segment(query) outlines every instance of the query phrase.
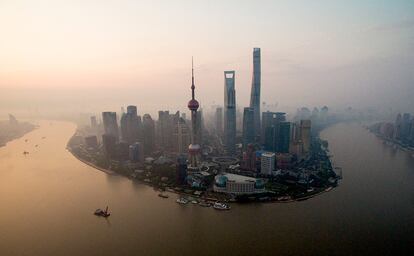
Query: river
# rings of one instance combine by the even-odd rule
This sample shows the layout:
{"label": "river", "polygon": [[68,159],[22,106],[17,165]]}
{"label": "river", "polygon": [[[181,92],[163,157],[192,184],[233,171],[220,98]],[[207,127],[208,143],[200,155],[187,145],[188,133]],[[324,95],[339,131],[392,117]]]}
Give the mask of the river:
{"label": "river", "polygon": [[[152,188],[121,176],[108,175],[79,161],[65,149],[68,140],[77,127],[72,123],[42,121],[39,128],[8,144],[0,149],[0,255],[215,255],[340,255],[389,255],[393,254],[408,255],[414,244],[414,158],[407,153],[388,147],[357,123],[342,123],[329,127],[321,133],[321,137],[328,140],[330,151],[334,156],[334,163],[343,168],[343,179],[338,187],[329,192],[309,200],[292,203],[250,204],[232,205],[232,210],[224,212],[192,205],[181,206],[174,202],[176,197],[172,193],[169,199],[161,199]],[[93,215],[93,210],[107,206],[113,214],[107,220]],[[31,153],[25,156],[21,153],[26,150]]]}

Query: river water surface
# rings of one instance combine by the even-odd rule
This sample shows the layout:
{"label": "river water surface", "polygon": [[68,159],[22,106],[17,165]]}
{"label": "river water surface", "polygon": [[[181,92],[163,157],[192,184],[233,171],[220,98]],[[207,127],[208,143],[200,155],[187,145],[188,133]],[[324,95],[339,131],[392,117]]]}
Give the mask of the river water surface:
{"label": "river water surface", "polygon": [[[64,147],[76,128],[72,123],[42,121],[38,129],[0,148],[0,255],[224,255],[346,255],[388,255],[392,254],[407,255],[414,252],[414,158],[408,154],[385,145],[357,123],[333,125],[322,132],[321,136],[329,141],[329,145],[335,164],[343,168],[343,178],[339,187],[312,199],[293,203],[232,205],[232,210],[224,212],[192,205],[181,206],[175,203],[176,196],[172,194],[169,199],[160,199],[152,188],[121,176],[108,175],[77,160]],[[93,210],[107,206],[113,214],[107,220],[93,215]],[[24,150],[31,152],[26,157],[22,154]]]}

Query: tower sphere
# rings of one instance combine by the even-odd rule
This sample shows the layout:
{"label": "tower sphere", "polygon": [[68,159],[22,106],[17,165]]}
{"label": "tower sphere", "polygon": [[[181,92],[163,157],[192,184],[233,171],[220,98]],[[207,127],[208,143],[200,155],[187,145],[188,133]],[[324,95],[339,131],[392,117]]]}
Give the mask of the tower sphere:
{"label": "tower sphere", "polygon": [[192,111],[196,111],[199,107],[199,104],[197,100],[193,99],[191,99],[188,104],[188,108]]}

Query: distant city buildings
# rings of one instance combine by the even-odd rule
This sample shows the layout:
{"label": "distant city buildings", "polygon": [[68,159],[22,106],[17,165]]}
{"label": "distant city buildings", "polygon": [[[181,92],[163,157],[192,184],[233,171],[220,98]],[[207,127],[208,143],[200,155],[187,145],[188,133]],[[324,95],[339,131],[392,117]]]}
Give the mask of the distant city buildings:
{"label": "distant city buildings", "polygon": [[235,80],[235,71],[225,71],[224,74],[225,83],[224,84],[224,141],[226,153],[229,155],[235,154],[236,148],[236,103]]}
{"label": "distant city buildings", "polygon": [[399,113],[396,117],[395,122],[383,122],[375,124],[370,127],[371,130],[380,135],[384,138],[390,141],[394,141],[403,146],[407,146],[413,148],[414,148],[414,119],[410,113],[405,113],[401,114]]}

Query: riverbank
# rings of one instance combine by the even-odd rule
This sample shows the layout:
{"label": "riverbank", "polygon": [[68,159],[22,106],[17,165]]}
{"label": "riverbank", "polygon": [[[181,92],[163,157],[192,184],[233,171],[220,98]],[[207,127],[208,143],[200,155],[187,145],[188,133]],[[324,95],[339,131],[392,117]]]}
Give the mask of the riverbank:
{"label": "riverbank", "polygon": [[370,130],[372,129],[366,128],[372,133],[386,145],[402,151],[406,152],[410,154],[414,157],[414,148],[410,146],[402,144],[401,142],[393,139],[388,138],[377,132]]}
{"label": "riverbank", "polygon": [[109,175],[118,175],[117,173],[111,170],[110,170],[103,168],[100,167],[94,164],[83,159],[75,154],[71,151],[70,147],[67,147],[67,149],[72,155],[73,156],[78,160],[92,167]]}
{"label": "riverbank", "polygon": [[15,140],[22,137],[28,133],[36,129],[38,127],[37,126],[27,122],[21,123],[17,123],[12,125],[5,121],[1,121],[3,122],[0,122],[0,147],[6,146],[7,143],[13,140]]}
{"label": "riverbank", "polygon": [[115,172],[115,171],[100,167],[95,164],[88,161],[75,154],[71,149],[69,145],[67,148],[70,153],[77,159],[82,162],[98,170],[110,175],[120,175],[132,180],[136,181],[149,186],[153,188],[157,191],[165,191],[176,194],[180,196],[195,198],[206,201],[213,202],[218,201],[244,203],[289,203],[302,201],[307,200],[320,195],[327,192],[331,191],[335,186],[324,187],[308,193],[304,193],[293,195],[285,195],[273,196],[265,195],[261,196],[252,194],[242,201],[238,201],[233,197],[226,194],[217,193],[210,191],[200,191],[182,187],[166,187],[158,186],[147,179],[140,179],[133,175],[126,175]]}

